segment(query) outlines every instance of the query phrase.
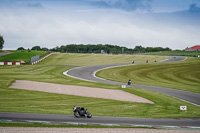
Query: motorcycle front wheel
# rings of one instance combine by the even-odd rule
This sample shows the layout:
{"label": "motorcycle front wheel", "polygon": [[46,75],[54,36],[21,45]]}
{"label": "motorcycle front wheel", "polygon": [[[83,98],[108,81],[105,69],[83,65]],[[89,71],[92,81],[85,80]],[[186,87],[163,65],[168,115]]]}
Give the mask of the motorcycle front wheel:
{"label": "motorcycle front wheel", "polygon": [[75,110],[74,115],[75,117],[79,118],[80,116],[80,115],[77,110],[76,112]]}

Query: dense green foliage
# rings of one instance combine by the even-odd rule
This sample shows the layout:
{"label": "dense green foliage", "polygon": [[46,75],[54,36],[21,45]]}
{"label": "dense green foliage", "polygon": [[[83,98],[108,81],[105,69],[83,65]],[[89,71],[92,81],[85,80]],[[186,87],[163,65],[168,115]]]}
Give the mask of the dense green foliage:
{"label": "dense green foliage", "polygon": [[20,51],[22,50],[18,50],[16,51],[12,51],[13,53],[5,55],[0,57],[0,61],[14,61],[12,62],[16,61],[20,61],[22,60],[26,62],[27,63],[31,62],[30,61],[30,58],[33,56],[38,55],[42,55],[46,53],[43,51],[30,51],[24,50]]}
{"label": "dense green foliage", "polygon": [[58,46],[50,50],[60,52],[77,53],[100,53],[104,52],[110,54],[108,53],[117,54],[121,54],[125,53],[128,54],[139,53],[150,52],[163,51],[167,51],[172,50],[168,48],[156,47],[149,47],[145,48],[141,46],[137,46],[133,49],[124,47],[116,46],[118,45],[114,45],[104,44],[106,45],[98,44],[97,45],[91,44],[86,45],[80,44],[72,44],[63,46],[59,47]]}
{"label": "dense green foliage", "polygon": [[[31,48],[31,50],[42,51],[49,51],[49,49],[45,47],[41,48],[40,46],[35,46]],[[18,50],[26,50],[24,47],[20,47],[18,48],[16,49]],[[30,51],[29,47],[27,50],[29,51]]]}
{"label": "dense green foliage", "polygon": [[103,78],[116,81],[124,82],[126,83],[131,78],[134,84],[139,84],[155,86],[159,86],[169,88],[171,88],[199,93],[200,93],[200,58],[195,57],[190,57],[188,60],[180,62],[172,63],[160,63],[135,65],[131,66],[121,67],[114,68],[103,70],[97,73],[97,75]]}
{"label": "dense green foliage", "polygon": [[4,36],[0,35],[0,49],[3,49],[4,41],[3,37]]}
{"label": "dense green foliage", "polygon": [[24,47],[21,47],[17,48],[17,50],[25,50],[25,48]]}
{"label": "dense green foliage", "polygon": [[32,50],[41,50],[41,47],[39,46],[35,46],[30,49]]}
{"label": "dense green foliage", "polygon": [[[99,83],[95,82],[91,82],[80,80],[65,76],[61,73],[70,69],[72,67],[65,67],[68,66],[83,66],[86,64],[81,59],[87,60],[91,65],[106,64],[110,64],[109,60],[113,60],[119,63],[124,63],[124,59],[116,55],[110,55],[106,57],[109,58],[105,60],[105,56],[99,54],[99,55],[94,56],[94,54],[55,54],[47,58],[46,63],[39,65],[8,66],[0,66],[0,111],[5,112],[20,112],[35,113],[58,114],[62,114],[73,115],[72,108],[74,105],[86,107],[94,116],[136,117],[142,117],[165,118],[176,118],[191,117],[195,118],[200,117],[199,107],[183,101],[162,94],[141,89],[133,88],[129,87],[125,89],[122,89],[121,86]],[[154,102],[156,104],[148,104],[128,102],[96,98],[81,97],[79,96],[65,95],[49,93],[34,91],[23,90],[8,88],[15,80],[27,80],[52,83],[74,85],[93,87],[103,88],[110,89],[116,89],[123,90],[130,93],[146,98]],[[188,111],[180,111],[179,108],[182,104],[188,107]],[[146,60],[143,55],[141,59],[139,55],[134,57],[136,61],[138,57],[141,62],[143,62]],[[59,65],[46,65],[55,62],[54,58],[59,61],[60,60]],[[71,61],[66,61],[61,64],[60,63],[65,60],[69,60]],[[95,60],[89,61],[92,57]],[[48,59],[54,60],[52,62]],[[130,55],[127,57],[130,58]]]}

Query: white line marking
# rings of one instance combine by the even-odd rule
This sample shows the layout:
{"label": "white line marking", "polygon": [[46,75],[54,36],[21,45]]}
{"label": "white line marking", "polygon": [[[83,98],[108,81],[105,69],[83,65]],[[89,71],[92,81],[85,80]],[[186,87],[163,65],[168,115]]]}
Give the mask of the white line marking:
{"label": "white line marking", "polygon": [[93,77],[98,78],[96,79],[107,80],[96,76],[96,73],[99,71],[112,68],[125,66],[136,65],[134,64],[128,64],[126,65],[121,65],[108,67],[100,69],[97,70],[93,72]]}
{"label": "white line marking", "polygon": [[[187,102],[187,103],[193,104],[193,105],[200,106],[200,105],[190,102],[186,100],[181,99],[170,95],[167,96],[171,96],[171,97],[181,100],[181,101]],[[166,94],[167,95],[167,94]]]}
{"label": "white line marking", "polygon": [[64,72],[63,71],[63,75],[69,76],[69,77],[82,80],[86,81],[95,82],[97,81],[89,80],[85,79],[76,77],[74,76],[69,75],[68,72],[74,69],[80,68],[82,67],[75,67],[77,68],[73,68],[68,70]]}

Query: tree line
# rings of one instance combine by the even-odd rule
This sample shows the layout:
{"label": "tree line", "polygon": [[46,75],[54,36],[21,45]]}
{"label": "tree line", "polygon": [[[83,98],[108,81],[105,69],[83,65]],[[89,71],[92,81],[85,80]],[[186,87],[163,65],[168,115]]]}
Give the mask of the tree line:
{"label": "tree line", "polygon": [[[150,52],[167,51],[171,51],[171,49],[167,47],[166,48],[160,47],[145,47],[147,48],[140,46],[135,46],[135,48],[133,49],[125,47],[123,47],[115,45],[105,44],[106,45],[100,44],[96,44],[98,45],[92,44],[86,44],[88,45],[80,44],[70,44],[68,45],[63,45],[59,47],[60,46],[54,47],[56,48],[49,49],[45,47],[41,48],[40,46],[35,46],[30,49],[28,48],[29,52],[30,50],[47,51],[51,51],[67,53],[106,53],[111,54],[109,53],[116,54],[123,54],[123,53],[127,54],[140,53]],[[3,49],[4,41],[4,39],[2,35],[0,35],[0,49]],[[21,47],[20,47],[16,50],[25,50],[25,48]]]}
{"label": "tree line", "polygon": [[[58,45],[57,47],[50,49],[46,48],[42,48],[39,46],[35,46],[30,49],[33,50],[50,51],[58,52],[69,53],[104,53],[111,54],[109,53],[116,54],[126,54],[141,53],[150,52],[167,51],[171,51],[171,49],[167,47],[166,48],[160,47],[145,47],[147,48],[140,46],[134,46],[136,47],[132,49],[132,48],[123,47],[115,45],[105,44],[106,45],[100,44],[96,44],[98,45],[92,44],[86,44],[88,45],[80,44],[71,44],[67,45],[63,45],[59,47]],[[26,50],[22,47],[20,47],[16,50]]]}
{"label": "tree line", "polygon": [[35,46],[30,49],[29,48],[27,49],[23,48],[25,47],[20,47],[16,49],[18,50],[31,50],[44,51],[51,51],[51,50],[45,47],[41,48],[40,46]]}
{"label": "tree line", "polygon": [[105,44],[106,45],[100,44],[95,45],[93,44],[89,44],[85,45],[81,44],[71,44],[67,45],[63,45],[59,47],[58,46],[50,50],[52,51],[68,53],[106,53],[111,54],[109,53],[116,54],[123,54],[123,53],[127,54],[140,53],[150,52],[167,51],[171,51],[171,49],[167,47],[168,48],[158,47],[145,47],[147,48],[140,46],[135,46],[135,48],[129,48],[115,45]]}

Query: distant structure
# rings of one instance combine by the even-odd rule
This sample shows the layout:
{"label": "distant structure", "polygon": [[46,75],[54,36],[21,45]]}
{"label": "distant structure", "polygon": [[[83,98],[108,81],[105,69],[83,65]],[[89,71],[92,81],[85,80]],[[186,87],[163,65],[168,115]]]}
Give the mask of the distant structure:
{"label": "distant structure", "polygon": [[184,50],[187,51],[200,51],[200,45],[195,45],[195,46],[188,48],[188,47]]}
{"label": "distant structure", "polygon": [[101,54],[105,54],[105,51],[103,50],[101,50]]}

